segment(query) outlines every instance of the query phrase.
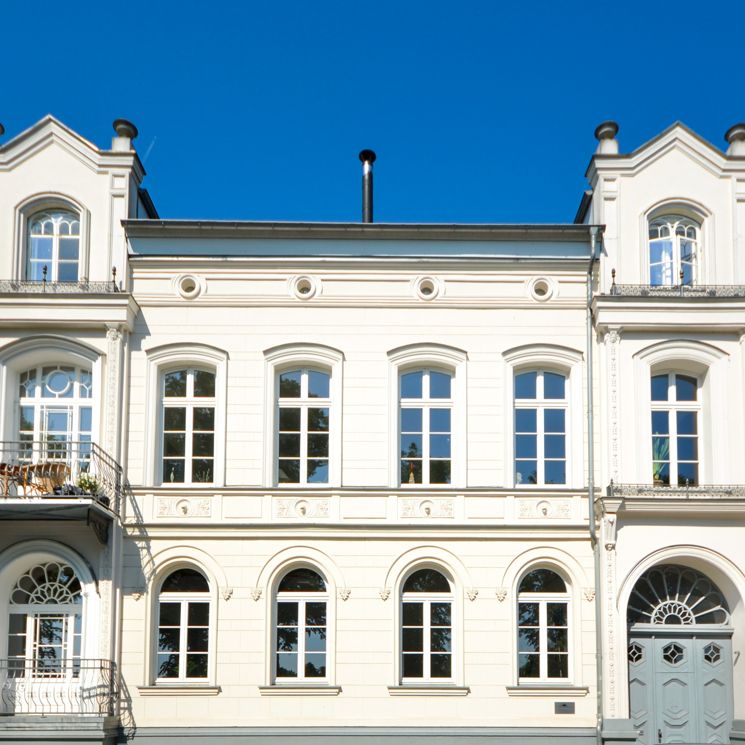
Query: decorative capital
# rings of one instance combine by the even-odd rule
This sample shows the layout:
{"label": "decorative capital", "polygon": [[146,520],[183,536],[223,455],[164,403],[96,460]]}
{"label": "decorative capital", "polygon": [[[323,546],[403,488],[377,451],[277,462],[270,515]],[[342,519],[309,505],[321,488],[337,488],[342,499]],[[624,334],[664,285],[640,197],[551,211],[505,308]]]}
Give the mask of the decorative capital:
{"label": "decorative capital", "polygon": [[383,588],[379,590],[379,594],[382,600],[385,601],[390,597],[391,592],[390,588]]}
{"label": "decorative capital", "polygon": [[583,594],[587,602],[591,602],[595,599],[596,593],[595,588],[591,587],[587,587],[583,589]]}
{"label": "decorative capital", "polygon": [[496,590],[496,596],[499,602],[503,602],[507,596],[508,593],[507,588],[501,587]]}
{"label": "decorative capital", "polygon": [[227,587],[223,589],[222,596],[225,601],[226,601],[230,600],[232,596],[234,591],[232,587]]}
{"label": "decorative capital", "polygon": [[143,591],[138,590],[131,593],[131,598],[132,596],[133,600],[138,601],[143,597],[144,593]]}
{"label": "decorative capital", "polygon": [[609,551],[615,550],[616,542],[616,536],[617,524],[615,515],[607,515],[602,522],[602,532],[603,542],[606,550]]}
{"label": "decorative capital", "polygon": [[470,601],[474,601],[478,595],[480,593],[479,592],[478,588],[466,588],[466,594],[468,598]]}
{"label": "decorative capital", "polygon": [[261,598],[262,594],[262,588],[257,587],[252,589],[250,593],[253,600],[257,601]]}
{"label": "decorative capital", "polygon": [[122,338],[122,334],[118,326],[109,326],[106,333],[106,337],[109,342],[118,342]]}
{"label": "decorative capital", "polygon": [[348,588],[339,588],[337,594],[339,598],[343,601],[346,601],[349,597],[352,591]]}

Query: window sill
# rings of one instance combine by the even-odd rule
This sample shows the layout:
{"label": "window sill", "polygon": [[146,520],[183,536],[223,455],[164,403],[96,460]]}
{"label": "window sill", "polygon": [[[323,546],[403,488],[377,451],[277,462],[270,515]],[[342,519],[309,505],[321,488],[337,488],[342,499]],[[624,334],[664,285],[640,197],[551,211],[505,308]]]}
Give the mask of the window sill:
{"label": "window sill", "polygon": [[208,685],[196,684],[160,684],[162,685],[137,686],[140,696],[211,696],[218,695],[221,691],[221,687]]}
{"label": "window sill", "polygon": [[337,696],[342,690],[340,686],[307,684],[309,685],[288,685],[279,684],[270,686],[259,686],[259,692],[261,696]]}
{"label": "window sill", "polygon": [[533,697],[583,697],[587,696],[589,692],[589,688],[585,686],[574,686],[566,684],[557,684],[548,683],[544,684],[533,684],[513,686],[506,686],[507,696],[522,697],[520,696]]}
{"label": "window sill", "polygon": [[461,686],[445,684],[405,684],[407,685],[389,686],[388,691],[390,696],[467,696],[470,692],[470,688],[466,686]]}

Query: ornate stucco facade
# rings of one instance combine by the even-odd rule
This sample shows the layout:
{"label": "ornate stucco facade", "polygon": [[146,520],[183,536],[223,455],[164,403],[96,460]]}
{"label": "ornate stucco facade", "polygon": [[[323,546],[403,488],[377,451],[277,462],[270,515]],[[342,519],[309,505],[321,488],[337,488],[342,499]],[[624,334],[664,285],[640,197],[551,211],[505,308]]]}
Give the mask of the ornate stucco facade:
{"label": "ornate stucco facade", "polygon": [[50,117],[0,145],[0,354],[3,450],[0,466],[0,742],[173,742],[175,737],[202,743],[399,743],[412,738],[451,743],[726,742],[745,739],[743,506],[745,262],[745,128],[731,128],[726,154],[678,123],[629,155],[619,154],[615,125],[602,125],[587,174],[590,186],[574,222],[561,225],[438,225],[178,221],[160,219],[146,191],[132,124],[118,119],[111,149],[103,151]]}

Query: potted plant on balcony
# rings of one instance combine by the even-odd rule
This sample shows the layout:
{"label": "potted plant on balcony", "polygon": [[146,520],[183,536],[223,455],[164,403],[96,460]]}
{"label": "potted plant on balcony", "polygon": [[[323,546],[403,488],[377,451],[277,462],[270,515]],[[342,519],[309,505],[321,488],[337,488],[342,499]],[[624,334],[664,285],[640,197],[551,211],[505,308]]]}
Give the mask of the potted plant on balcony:
{"label": "potted plant on balcony", "polygon": [[77,479],[76,484],[84,493],[96,497],[100,488],[100,483],[96,477],[87,472],[81,472]]}
{"label": "potted plant on balcony", "polygon": [[653,437],[652,455],[653,459],[652,467],[653,473],[653,482],[655,486],[662,486],[666,483],[662,477],[664,468],[668,466],[669,448],[669,438],[665,437]]}

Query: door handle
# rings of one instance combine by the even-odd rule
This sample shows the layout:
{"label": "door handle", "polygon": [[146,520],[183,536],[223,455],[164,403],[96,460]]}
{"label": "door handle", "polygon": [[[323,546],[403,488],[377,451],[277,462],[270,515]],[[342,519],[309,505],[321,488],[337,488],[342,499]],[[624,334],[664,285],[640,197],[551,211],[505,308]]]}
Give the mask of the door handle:
{"label": "door handle", "polygon": [[662,733],[661,729],[658,729],[657,736],[658,734],[658,743],[662,743]]}

